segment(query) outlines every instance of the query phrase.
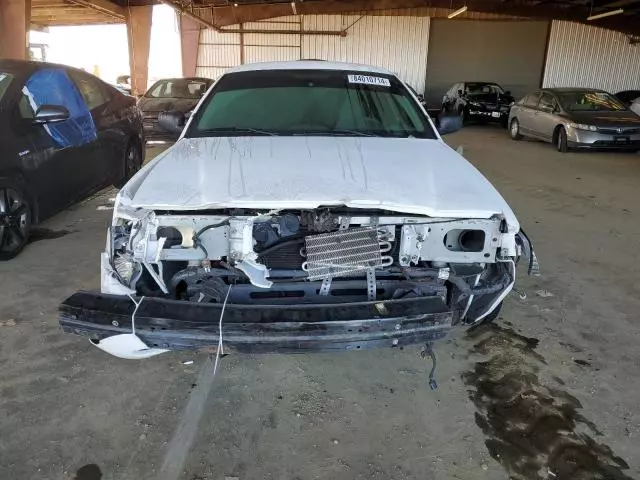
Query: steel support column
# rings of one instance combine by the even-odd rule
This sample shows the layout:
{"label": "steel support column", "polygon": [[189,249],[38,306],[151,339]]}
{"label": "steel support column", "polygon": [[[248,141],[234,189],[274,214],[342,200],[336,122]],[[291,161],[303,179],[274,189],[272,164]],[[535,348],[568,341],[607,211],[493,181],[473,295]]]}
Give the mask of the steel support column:
{"label": "steel support column", "polygon": [[129,57],[131,77],[132,94],[137,95],[142,95],[147,90],[148,72],[148,62],[149,58],[152,16],[152,6],[136,6],[127,8],[126,16],[129,47]]}
{"label": "steel support column", "polygon": [[28,59],[28,33],[30,21],[31,4],[31,0],[0,0],[0,58]]}

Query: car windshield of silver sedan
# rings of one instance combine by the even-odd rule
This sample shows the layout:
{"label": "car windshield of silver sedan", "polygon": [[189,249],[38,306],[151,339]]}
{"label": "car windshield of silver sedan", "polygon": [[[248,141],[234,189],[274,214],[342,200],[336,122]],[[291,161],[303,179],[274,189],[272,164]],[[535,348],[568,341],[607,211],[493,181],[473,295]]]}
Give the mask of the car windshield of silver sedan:
{"label": "car windshield of silver sedan", "polygon": [[210,95],[199,109],[186,133],[187,137],[278,135],[361,136],[438,138],[431,125],[405,86],[396,77],[377,73],[305,70],[283,71],[274,70],[243,72],[225,75],[216,85]]}
{"label": "car windshield of silver sedan", "polygon": [[617,111],[624,110],[627,108],[611,95],[605,92],[593,91],[577,91],[573,92],[564,92],[557,95],[560,103],[566,111]]}

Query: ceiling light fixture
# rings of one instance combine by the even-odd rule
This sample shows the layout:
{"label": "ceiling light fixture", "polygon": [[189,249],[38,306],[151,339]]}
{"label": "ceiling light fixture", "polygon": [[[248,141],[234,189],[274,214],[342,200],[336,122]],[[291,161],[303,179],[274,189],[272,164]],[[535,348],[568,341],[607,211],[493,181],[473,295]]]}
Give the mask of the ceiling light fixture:
{"label": "ceiling light fixture", "polygon": [[587,17],[587,20],[590,21],[599,19],[607,17],[624,13],[624,11],[621,7],[620,9],[614,10],[611,11],[598,14]]}
{"label": "ceiling light fixture", "polygon": [[451,19],[467,11],[468,7],[465,5],[459,9],[449,14],[447,18],[450,19]]}

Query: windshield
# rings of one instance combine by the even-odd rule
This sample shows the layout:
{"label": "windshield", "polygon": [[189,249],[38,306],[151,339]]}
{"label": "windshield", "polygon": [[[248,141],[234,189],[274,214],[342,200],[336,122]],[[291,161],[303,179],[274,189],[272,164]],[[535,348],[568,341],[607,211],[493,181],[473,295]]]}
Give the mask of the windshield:
{"label": "windshield", "polygon": [[10,74],[0,72],[0,101],[3,98],[10,84],[14,77]]}
{"label": "windshield", "polygon": [[273,135],[328,135],[437,138],[429,122],[407,90],[396,77],[388,75],[355,73],[329,70],[274,70],[264,71],[239,72],[226,75],[219,80],[211,94],[198,110],[186,136]]}
{"label": "windshield", "polygon": [[467,83],[466,86],[467,93],[475,94],[478,93],[485,93],[494,94],[498,93],[501,94],[505,92],[500,86],[496,84],[486,83]]}
{"label": "windshield", "polygon": [[145,97],[156,98],[176,98],[199,99],[206,91],[211,82],[203,80],[177,79],[173,79],[169,80],[162,80],[153,85],[145,95]]}
{"label": "windshield", "polygon": [[613,96],[605,92],[593,91],[578,91],[574,92],[563,92],[557,94],[558,99],[563,108],[568,111],[615,111],[624,110],[627,108]]}

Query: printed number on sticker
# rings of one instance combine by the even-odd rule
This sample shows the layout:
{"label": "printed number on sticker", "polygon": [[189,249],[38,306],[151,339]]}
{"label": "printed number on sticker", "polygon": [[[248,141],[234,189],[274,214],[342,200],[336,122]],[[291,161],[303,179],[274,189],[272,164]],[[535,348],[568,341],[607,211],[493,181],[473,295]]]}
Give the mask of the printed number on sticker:
{"label": "printed number on sticker", "polygon": [[390,87],[390,83],[389,79],[382,77],[378,77],[362,75],[354,75],[350,74],[348,77],[348,82],[351,83],[363,84],[381,86]]}

